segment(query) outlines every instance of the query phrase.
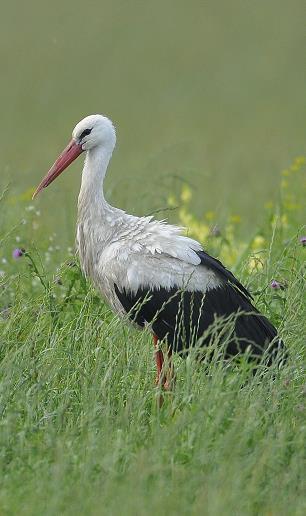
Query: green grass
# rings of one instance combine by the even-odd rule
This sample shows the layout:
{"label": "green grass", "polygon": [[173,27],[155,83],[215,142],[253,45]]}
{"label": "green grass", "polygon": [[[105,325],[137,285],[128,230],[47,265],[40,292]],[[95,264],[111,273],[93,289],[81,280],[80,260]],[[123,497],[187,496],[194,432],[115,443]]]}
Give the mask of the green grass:
{"label": "green grass", "polygon": [[[0,191],[7,189],[0,202],[0,515],[120,515],[262,515],[305,515],[305,341],[306,329],[305,282],[305,251],[298,239],[305,234],[305,167],[298,171],[288,165],[305,150],[305,114],[304,17],[302,0],[260,2],[194,1],[187,5],[184,0],[147,2],[58,0],[49,3],[32,0],[23,3],[6,2],[1,8],[0,31],[1,83]],[[221,228],[221,237],[209,236],[204,247],[222,259],[255,294],[256,305],[275,323],[290,352],[288,362],[284,368],[261,369],[254,377],[246,363],[225,364],[217,360],[199,365],[192,356],[184,361],[176,357],[177,386],[159,409],[151,335],[139,332],[116,318],[70,263],[73,257],[76,194],[79,186],[80,161],[31,205],[30,198],[34,188],[69,139],[72,127],[82,116],[99,111],[110,116],[117,126],[118,144],[106,183],[106,196],[112,203],[139,215],[159,209],[158,217],[183,223],[192,209],[195,237],[215,223]],[[15,246],[24,247],[29,254],[16,262],[10,257]],[[164,210],[170,194],[176,198],[179,210]],[[190,185],[193,200],[184,203],[180,191]],[[274,291],[270,288],[272,278],[281,282],[286,289]],[[233,227],[228,214],[241,216],[241,223]],[[284,167],[286,185],[279,189],[279,173]],[[265,209],[266,201],[273,201],[273,208]]]}
{"label": "green grass", "polygon": [[[26,210],[27,224],[22,226],[28,253],[17,262],[10,260],[2,264],[0,306],[1,356],[0,371],[0,464],[1,470],[0,505],[2,514],[132,514],[283,515],[303,515],[306,509],[305,485],[305,320],[305,248],[299,243],[298,220],[301,213],[297,204],[295,209],[287,212],[287,223],[273,222],[268,214],[261,231],[267,238],[268,250],[260,252],[265,268],[249,272],[246,266],[248,256],[242,258],[238,274],[256,293],[256,304],[277,325],[289,351],[288,363],[280,369],[275,365],[268,370],[262,366],[254,377],[251,366],[244,360],[227,364],[217,358],[199,365],[192,354],[186,361],[176,357],[175,364],[177,379],[173,393],[165,393],[163,407],[158,406],[159,391],[154,383],[155,375],[151,334],[138,332],[113,315],[82,277],[71,256],[59,267],[64,250],[57,250],[47,237],[39,242],[38,251],[30,241],[33,223],[38,217],[31,208]],[[2,228],[2,250],[8,256],[20,227],[9,230],[5,223]],[[286,193],[292,199],[295,184],[296,195],[304,196],[297,180],[305,181],[301,171],[289,173],[292,191]],[[275,291],[268,286],[272,278],[281,279],[286,288]],[[9,197],[1,204],[4,214],[13,199]],[[286,202],[285,196],[282,211],[284,217]]]}
{"label": "green grass", "polygon": [[303,383],[302,362],[299,350],[302,345],[301,329],[296,322],[283,336],[293,348],[288,365],[280,372],[272,369],[252,378],[246,367],[225,367],[216,362],[199,367],[192,359],[177,363],[177,385],[161,409],[157,408],[151,342],[149,337],[127,329],[88,293],[80,303],[75,314],[69,307],[53,329],[48,306],[49,300],[43,297],[25,303],[22,298],[16,303],[2,336],[1,393],[1,465],[2,477],[0,501],[3,513],[44,514],[122,514],[193,514],[303,514],[303,456],[305,449],[305,415],[303,411]]}

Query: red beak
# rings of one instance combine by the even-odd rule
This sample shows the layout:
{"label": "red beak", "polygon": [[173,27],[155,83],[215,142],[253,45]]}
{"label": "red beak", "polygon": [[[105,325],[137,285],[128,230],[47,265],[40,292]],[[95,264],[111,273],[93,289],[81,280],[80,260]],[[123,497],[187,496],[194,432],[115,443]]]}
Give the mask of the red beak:
{"label": "red beak", "polygon": [[41,190],[46,187],[50,184],[83,152],[82,146],[78,144],[72,139],[67,146],[60,155],[50,169],[47,174],[42,180],[36,189],[32,197],[33,200]]}

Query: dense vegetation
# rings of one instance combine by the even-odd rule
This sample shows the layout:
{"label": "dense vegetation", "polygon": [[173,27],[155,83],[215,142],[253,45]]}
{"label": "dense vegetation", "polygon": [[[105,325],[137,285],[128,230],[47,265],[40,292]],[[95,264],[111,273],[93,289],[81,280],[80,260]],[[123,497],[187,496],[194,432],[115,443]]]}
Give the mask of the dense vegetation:
{"label": "dense vegetation", "polygon": [[51,234],[35,248],[28,237],[40,223],[40,212],[22,196],[18,199],[5,192],[1,204],[4,213],[17,203],[24,206],[25,218],[18,228],[1,227],[2,262],[1,267],[1,407],[0,458],[2,475],[0,501],[2,513],[45,514],[202,514],[303,514],[305,510],[305,494],[303,490],[305,439],[305,320],[305,230],[301,226],[305,188],[305,158],[297,158],[289,169],[282,171],[280,203],[267,205],[264,225],[248,241],[242,242],[236,235],[237,217],[231,217],[223,228],[216,225],[216,214],[209,212],[200,220],[187,210],[192,194],[187,186],[183,188],[180,200],[170,196],[169,204],[180,203],[179,219],[187,218],[194,237],[204,231],[208,248],[232,264],[237,263],[237,273],[255,294],[257,306],[275,322],[289,350],[289,359],[284,367],[260,368],[254,376],[251,367],[245,360],[226,364],[217,358],[199,365],[192,355],[186,360],[176,358],[177,381],[172,393],[165,393],[163,407],[158,404],[159,389],[154,385],[155,374],[151,336],[129,327],[112,314],[82,277],[71,249],[66,251],[67,258],[57,270],[59,251]]}
{"label": "dense vegetation", "polygon": [[[135,515],[306,515],[305,479],[305,252],[305,158],[305,130],[304,1],[179,0],[146,2],[121,0],[59,1],[45,2],[30,0],[26,2],[2,2],[0,21],[1,96],[0,191],[0,515],[114,514]],[[118,143],[104,189],[109,202],[135,214],[152,214],[183,225],[248,286],[255,298],[256,306],[275,323],[288,348],[289,360],[284,368],[260,369],[255,376],[245,360],[226,364],[216,358],[199,365],[192,355],[186,361],[176,357],[176,386],[159,408],[151,335],[137,331],[115,317],[81,275],[73,248],[76,198],[81,165],[80,160],[33,203],[30,199],[35,186],[69,139],[72,126],[85,115],[100,112],[111,117],[117,129]]]}

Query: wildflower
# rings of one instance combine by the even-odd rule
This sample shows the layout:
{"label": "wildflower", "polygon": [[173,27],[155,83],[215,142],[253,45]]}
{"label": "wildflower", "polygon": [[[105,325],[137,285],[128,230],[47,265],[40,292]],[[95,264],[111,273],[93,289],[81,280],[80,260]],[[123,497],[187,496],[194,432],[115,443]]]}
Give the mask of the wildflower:
{"label": "wildflower", "polygon": [[230,218],[230,222],[234,224],[239,224],[241,222],[241,218],[240,215],[236,214],[232,215]]}
{"label": "wildflower", "polygon": [[284,228],[284,229],[288,227],[288,217],[286,213],[279,217],[278,215],[274,214],[272,217],[271,222],[271,226],[274,227],[277,225],[280,227]]}
{"label": "wildflower", "polygon": [[[298,157],[297,157],[289,168],[289,170],[282,171],[284,172],[288,172],[287,176],[288,174],[289,176],[290,172],[295,172],[299,170],[305,164],[305,160],[306,161],[304,156],[300,156]],[[283,173],[283,175],[287,175],[285,174]]]}
{"label": "wildflower", "polygon": [[184,226],[189,227],[191,226],[193,219],[192,215],[191,214],[187,212],[185,208],[181,208],[179,211],[179,216],[180,220]]}
{"label": "wildflower", "polygon": [[205,216],[208,221],[212,221],[214,220],[216,216],[214,211],[207,211],[205,215]]}
{"label": "wildflower", "polygon": [[299,156],[297,157],[296,158],[294,164],[298,166],[301,166],[305,164],[306,162],[306,158],[303,156]]}
{"label": "wildflower", "polygon": [[306,247],[306,236],[302,236],[299,240],[302,246],[305,247]]}
{"label": "wildflower", "polygon": [[278,280],[273,279],[270,284],[270,287],[275,290],[284,290],[284,285],[277,281]]}
{"label": "wildflower", "polygon": [[267,201],[265,204],[265,208],[268,209],[272,209],[273,207],[273,201],[271,200]]}
{"label": "wildflower", "polygon": [[256,256],[249,258],[248,267],[248,269],[250,273],[254,272],[258,272],[262,270],[263,270],[264,264],[262,259]]}
{"label": "wildflower", "polygon": [[184,185],[181,191],[181,198],[182,202],[187,203],[191,200],[192,196],[192,192],[190,188],[186,185]]}
{"label": "wildflower", "polygon": [[25,253],[25,249],[21,248],[17,248],[13,250],[12,256],[14,259],[18,259],[22,257]]}
{"label": "wildflower", "polygon": [[255,249],[259,249],[263,247],[264,247],[265,243],[265,238],[263,236],[259,235],[257,235],[254,239],[252,243],[252,249],[257,250]]}
{"label": "wildflower", "polygon": [[168,206],[169,206],[173,208],[177,206],[177,202],[176,198],[172,195],[170,195],[167,200]]}

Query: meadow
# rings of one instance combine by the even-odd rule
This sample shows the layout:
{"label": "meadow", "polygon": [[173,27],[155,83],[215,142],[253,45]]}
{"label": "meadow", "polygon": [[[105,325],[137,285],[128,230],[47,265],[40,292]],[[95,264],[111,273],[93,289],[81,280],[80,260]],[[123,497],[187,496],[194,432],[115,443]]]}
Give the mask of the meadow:
{"label": "meadow", "polygon": [[[305,356],[306,319],[305,272],[306,235],[305,216],[306,181],[303,44],[304,30],[302,2],[192,2],[188,10],[184,1],[128,2],[41,2],[30,0],[25,5],[6,4],[1,11],[0,56],[2,62],[0,168],[0,515],[177,515],[302,515],[306,514],[305,477],[306,407]],[[188,234],[200,240],[208,251],[221,259],[253,293],[256,306],[274,322],[289,351],[286,365],[256,370],[245,359],[225,363],[217,356],[200,364],[192,354],[185,360],[175,357],[176,383],[172,392],[165,393],[162,407],[158,402],[161,391],[155,385],[155,369],[151,334],[138,331],[117,318],[81,274],[74,248],[75,205],[79,180],[80,162],[32,202],[33,189],[70,137],[71,128],[83,115],[99,111],[110,116],[117,126],[118,144],[106,184],[106,196],[112,203],[138,215],[152,213],[185,226]]]}
{"label": "meadow", "polygon": [[[2,259],[1,280],[1,472],[0,504],[3,514],[111,514],[304,514],[305,510],[305,320],[305,227],[300,226],[304,207],[306,159],[300,156],[281,176],[281,204],[266,206],[265,223],[249,241],[241,241],[236,233],[237,217],[231,217],[223,229],[214,223],[215,214],[209,211],[202,221],[187,210],[193,194],[186,185],[181,191],[179,218],[188,220],[191,234],[205,237],[208,248],[232,264],[256,297],[256,303],[278,327],[289,351],[288,363],[283,367],[259,368],[255,376],[246,361],[226,364],[217,357],[199,365],[193,356],[175,361],[177,380],[173,392],[165,394],[163,406],[159,406],[159,388],[154,386],[155,374],[151,336],[131,328],[112,314],[82,276],[72,250],[66,249],[66,261],[58,265],[59,248],[51,235],[37,247],[22,248],[20,233],[31,233],[40,223],[40,213],[32,203],[4,194],[1,205],[5,213],[17,202],[24,205],[26,216],[15,240],[12,259]],[[7,232],[2,227],[1,244],[9,250],[16,227]],[[168,200],[170,205],[179,201],[172,196]]]}

